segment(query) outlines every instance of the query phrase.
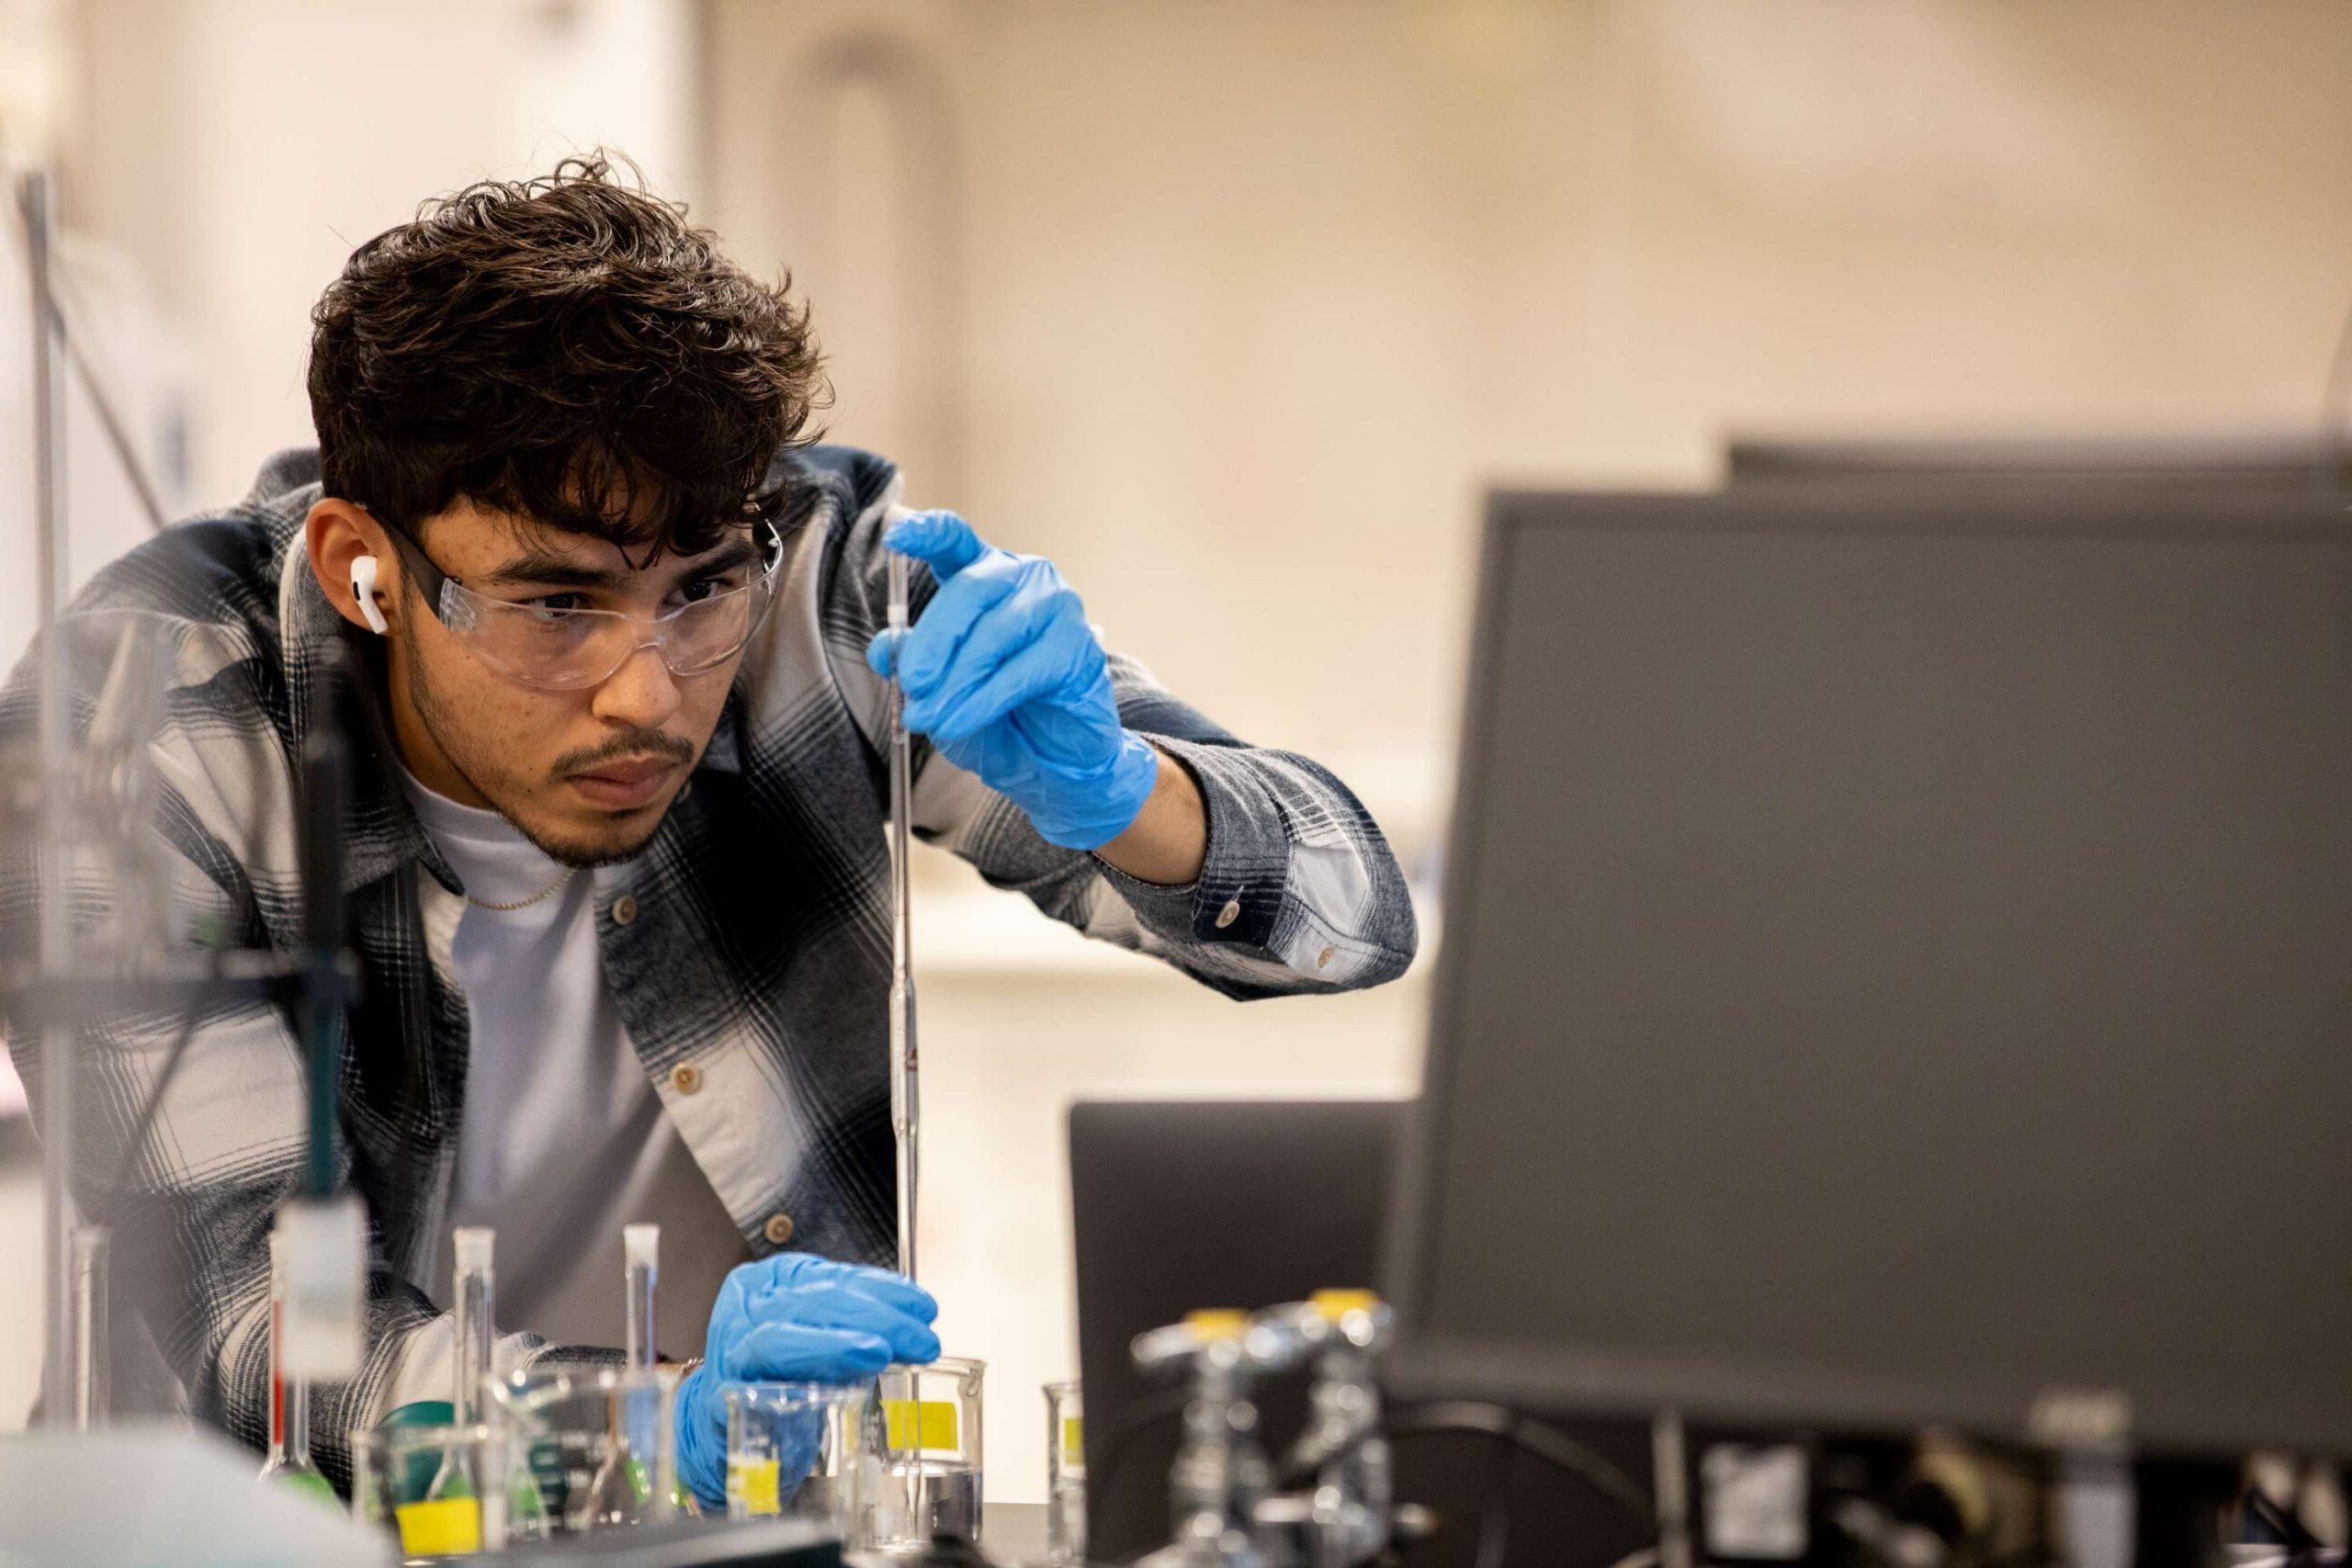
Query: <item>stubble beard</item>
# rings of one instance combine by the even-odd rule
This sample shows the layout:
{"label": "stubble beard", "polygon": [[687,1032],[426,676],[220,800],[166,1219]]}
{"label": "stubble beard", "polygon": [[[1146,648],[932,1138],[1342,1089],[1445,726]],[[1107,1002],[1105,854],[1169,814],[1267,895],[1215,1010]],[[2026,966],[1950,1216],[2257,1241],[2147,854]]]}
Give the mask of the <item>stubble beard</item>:
{"label": "stubble beard", "polygon": [[400,647],[413,704],[419,719],[449,767],[469,784],[498,815],[540,852],[560,864],[575,869],[591,869],[625,861],[636,855],[654,835],[667,813],[655,816],[640,833],[625,842],[587,844],[551,837],[520,818],[484,779],[487,771],[471,764],[454,725],[444,722],[444,712],[413,645],[401,638]]}

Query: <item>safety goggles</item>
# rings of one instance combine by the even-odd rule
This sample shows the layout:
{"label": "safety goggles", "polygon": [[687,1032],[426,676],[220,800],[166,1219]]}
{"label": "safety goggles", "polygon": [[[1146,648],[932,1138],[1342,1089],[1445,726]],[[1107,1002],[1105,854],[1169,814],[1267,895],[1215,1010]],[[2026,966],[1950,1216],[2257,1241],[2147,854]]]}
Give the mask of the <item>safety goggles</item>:
{"label": "safety goggles", "polygon": [[641,649],[653,648],[673,677],[693,676],[721,665],[745,647],[775,598],[783,558],[783,537],[771,518],[753,520],[754,557],[751,561],[696,586],[702,593],[652,617],[586,607],[552,607],[496,598],[470,588],[437,567],[403,526],[378,516],[422,596],[442,625],[484,665],[519,683],[546,691],[593,687],[607,680]]}

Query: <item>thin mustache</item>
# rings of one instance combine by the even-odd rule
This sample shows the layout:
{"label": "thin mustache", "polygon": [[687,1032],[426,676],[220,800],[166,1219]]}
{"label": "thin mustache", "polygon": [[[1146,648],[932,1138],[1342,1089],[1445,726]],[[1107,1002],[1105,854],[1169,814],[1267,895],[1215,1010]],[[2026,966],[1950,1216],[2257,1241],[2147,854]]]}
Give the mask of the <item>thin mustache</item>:
{"label": "thin mustache", "polygon": [[625,759],[635,761],[652,754],[677,762],[691,762],[695,750],[688,742],[661,732],[643,732],[627,736],[560,758],[551,770],[560,775],[582,772],[598,764]]}

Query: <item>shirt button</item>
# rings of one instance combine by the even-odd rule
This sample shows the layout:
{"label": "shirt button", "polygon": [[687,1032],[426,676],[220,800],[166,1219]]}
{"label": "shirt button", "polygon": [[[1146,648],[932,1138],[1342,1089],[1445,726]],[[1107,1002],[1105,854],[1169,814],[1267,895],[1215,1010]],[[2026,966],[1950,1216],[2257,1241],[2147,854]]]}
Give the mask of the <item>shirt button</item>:
{"label": "shirt button", "polygon": [[1326,968],[1333,957],[1336,950],[1332,947],[1327,945],[1318,954],[1316,961],[1316,965],[1318,970]]}
{"label": "shirt button", "polygon": [[764,1224],[763,1233],[767,1240],[774,1246],[782,1247],[789,1241],[795,1231],[795,1223],[788,1214],[779,1213],[769,1216]]}
{"label": "shirt button", "polygon": [[1239,916],[1241,909],[1238,898],[1227,901],[1221,908],[1215,919],[1215,924],[1217,929],[1224,929],[1232,925]]}
{"label": "shirt button", "polygon": [[702,1074],[700,1069],[692,1064],[680,1064],[671,1072],[671,1083],[675,1091],[683,1095],[692,1095],[698,1090],[702,1083]]}
{"label": "shirt button", "polygon": [[626,926],[633,922],[638,913],[638,903],[632,895],[623,894],[615,899],[611,907],[611,916],[615,923],[621,926]]}

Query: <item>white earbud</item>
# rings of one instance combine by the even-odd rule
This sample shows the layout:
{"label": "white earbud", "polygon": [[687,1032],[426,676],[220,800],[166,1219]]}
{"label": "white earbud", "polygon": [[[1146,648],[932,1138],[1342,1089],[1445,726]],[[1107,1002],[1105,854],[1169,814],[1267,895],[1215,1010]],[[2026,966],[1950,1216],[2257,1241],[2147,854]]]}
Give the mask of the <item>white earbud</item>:
{"label": "white earbud", "polygon": [[382,636],[388,632],[388,625],[374,598],[378,564],[377,558],[370,554],[355,558],[351,566],[351,584],[361,615],[373,632]]}

